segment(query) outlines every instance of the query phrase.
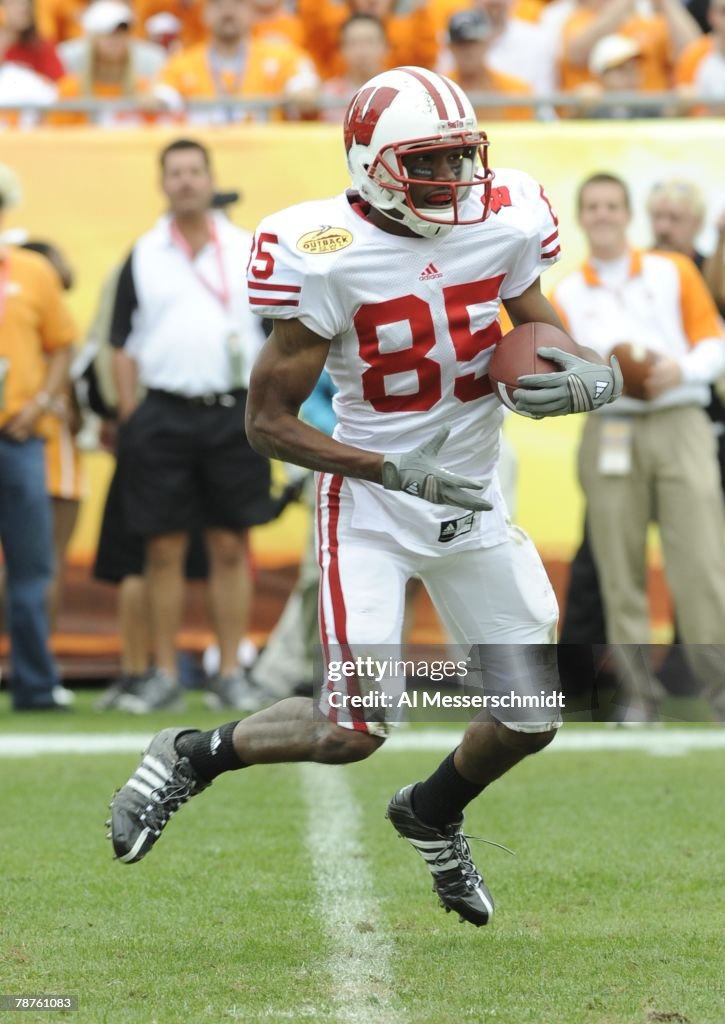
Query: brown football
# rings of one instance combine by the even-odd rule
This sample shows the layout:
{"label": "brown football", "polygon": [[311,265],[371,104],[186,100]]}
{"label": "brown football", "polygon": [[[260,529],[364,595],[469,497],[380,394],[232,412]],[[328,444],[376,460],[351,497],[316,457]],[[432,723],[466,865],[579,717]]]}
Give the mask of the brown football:
{"label": "brown football", "polygon": [[555,347],[571,353],[577,352],[575,344],[566,333],[555,327],[544,323],[534,322],[521,325],[504,335],[497,344],[491,358],[487,372],[492,384],[494,394],[507,408],[515,409],[514,391],[519,387],[518,378],[525,374],[546,373],[563,369],[552,361],[538,357],[537,350],[542,347]]}
{"label": "brown football", "polygon": [[646,399],[647,397],[644,386],[645,381],[649,375],[651,368],[661,359],[660,354],[642,345],[628,342],[618,343],[611,351],[617,357],[622,372],[624,384],[624,394],[637,399]]}

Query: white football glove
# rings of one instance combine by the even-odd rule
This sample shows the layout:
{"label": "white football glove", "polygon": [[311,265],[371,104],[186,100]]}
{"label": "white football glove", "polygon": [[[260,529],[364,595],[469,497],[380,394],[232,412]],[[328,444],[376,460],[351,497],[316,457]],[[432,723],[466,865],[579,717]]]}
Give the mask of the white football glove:
{"label": "white football glove", "polygon": [[564,367],[563,371],[554,371],[547,373],[522,375],[519,379],[520,386],[513,395],[518,413],[537,418],[587,412],[613,401],[622,394],[623,380],[617,357],[611,355],[609,365],[596,363],[556,348],[541,347],[537,351],[539,357],[552,360]]}
{"label": "white football glove", "polygon": [[404,492],[432,503],[459,507],[475,511],[490,511],[493,507],[489,501],[466,492],[473,490],[483,490],[483,482],[455,474],[437,464],[433,457],[437,455],[450,433],[450,428],[442,427],[431,440],[408,452],[384,456],[382,478],[385,489]]}

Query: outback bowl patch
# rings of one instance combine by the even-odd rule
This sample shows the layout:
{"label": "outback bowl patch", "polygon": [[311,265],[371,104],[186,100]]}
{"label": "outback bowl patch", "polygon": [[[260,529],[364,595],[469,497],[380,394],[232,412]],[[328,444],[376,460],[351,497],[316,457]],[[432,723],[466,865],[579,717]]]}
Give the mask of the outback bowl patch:
{"label": "outback bowl patch", "polygon": [[352,234],[347,229],[325,226],[317,230],[305,233],[296,243],[296,248],[304,253],[311,254],[321,254],[337,252],[349,246],[353,240]]}

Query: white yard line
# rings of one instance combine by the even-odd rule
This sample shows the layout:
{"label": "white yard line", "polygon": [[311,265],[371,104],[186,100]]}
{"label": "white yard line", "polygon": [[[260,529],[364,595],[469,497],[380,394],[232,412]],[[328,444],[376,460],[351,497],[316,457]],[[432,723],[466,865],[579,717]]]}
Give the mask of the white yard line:
{"label": "white yard line", "polygon": [[[641,727],[616,729],[588,728],[569,728],[565,726],[556,739],[545,751],[546,755],[560,752],[635,751],[660,756],[675,756],[697,751],[725,749],[725,728],[714,726],[710,728],[659,728]],[[47,754],[79,754],[142,753],[151,737],[150,733],[67,733],[61,734],[21,733],[0,735],[0,757],[26,757]],[[381,748],[382,753],[414,752],[435,752],[451,750],[460,740],[463,729],[419,730],[402,728]]]}
{"label": "white yard line", "polygon": [[332,949],[326,967],[330,977],[336,1020],[353,1024],[403,1024],[407,1018],[405,1013],[394,1005],[391,997],[394,990],[392,965],[394,949],[384,927],[375,894],[377,887],[371,870],[365,858],[365,848],[360,836],[361,808],[349,786],[343,769],[304,763],[298,767],[308,814],[307,844],[313,867],[318,909]]}

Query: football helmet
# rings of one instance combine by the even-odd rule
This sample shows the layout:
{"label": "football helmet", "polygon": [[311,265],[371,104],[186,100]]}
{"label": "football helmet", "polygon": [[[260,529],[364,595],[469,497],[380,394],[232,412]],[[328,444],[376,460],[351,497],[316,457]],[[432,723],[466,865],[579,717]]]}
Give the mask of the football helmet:
{"label": "football helmet", "polygon": [[[487,161],[488,140],[485,134],[478,130],[476,115],[468,97],[454,82],[425,68],[399,67],[375,76],[359,89],[349,104],[344,121],[344,135],[348,165],[354,186],[361,196],[375,208],[426,237],[438,237],[448,232],[454,225],[479,223],[487,217],[493,176]],[[452,180],[440,180],[427,176],[415,176],[415,158],[447,148],[461,150],[459,168]],[[427,186],[426,194],[439,193],[436,205],[417,206],[410,189],[415,186]],[[464,218],[462,208],[473,189],[480,190],[480,203],[471,204]]]}

